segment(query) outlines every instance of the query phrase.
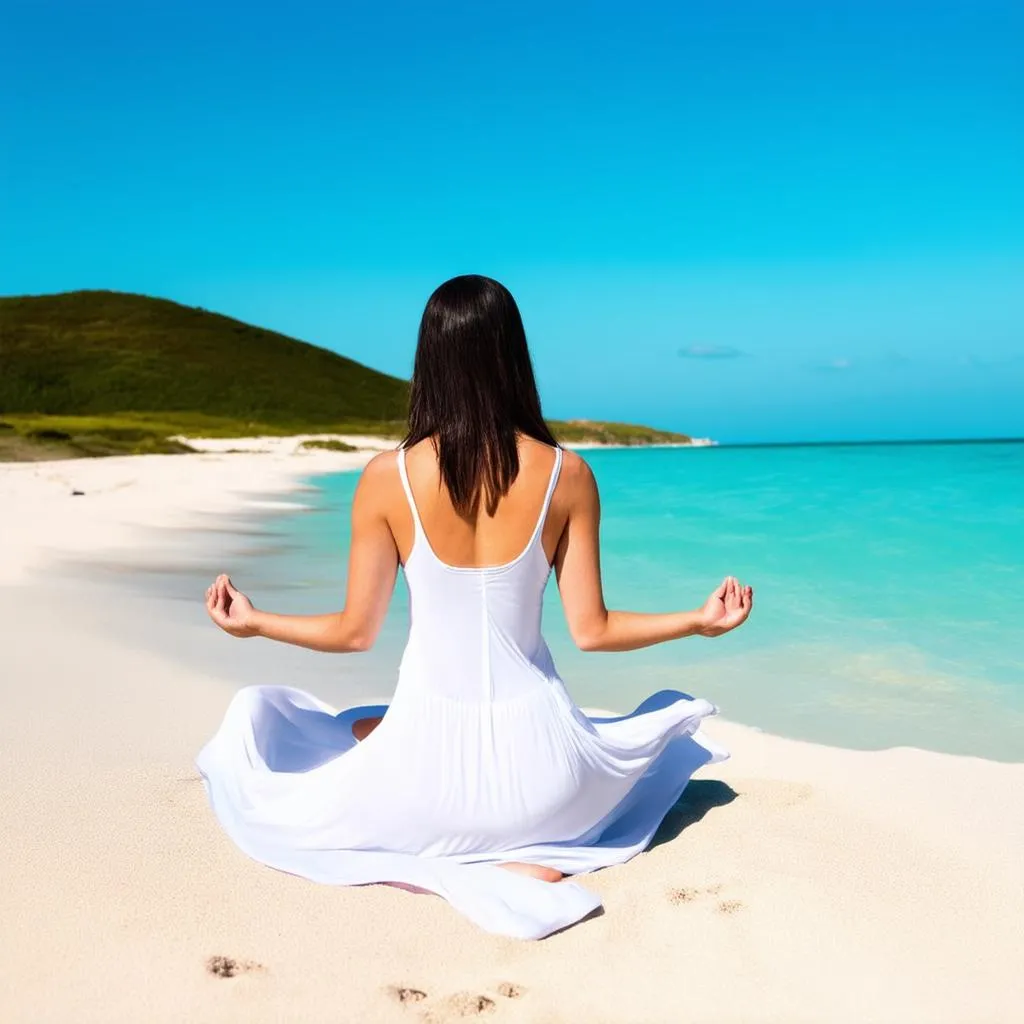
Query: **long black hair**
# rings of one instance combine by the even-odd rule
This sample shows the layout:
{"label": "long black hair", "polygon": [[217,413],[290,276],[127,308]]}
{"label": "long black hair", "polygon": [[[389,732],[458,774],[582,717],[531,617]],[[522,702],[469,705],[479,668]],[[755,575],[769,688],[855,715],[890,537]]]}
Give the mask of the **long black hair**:
{"label": "long black hair", "polygon": [[408,433],[402,444],[406,448],[430,437],[438,455],[441,478],[458,513],[468,516],[475,514],[482,496],[491,515],[519,473],[518,433],[555,447],[557,443],[544,420],[521,315],[512,294],[497,281],[480,275],[464,275],[447,280],[430,295],[420,325],[410,395]]}

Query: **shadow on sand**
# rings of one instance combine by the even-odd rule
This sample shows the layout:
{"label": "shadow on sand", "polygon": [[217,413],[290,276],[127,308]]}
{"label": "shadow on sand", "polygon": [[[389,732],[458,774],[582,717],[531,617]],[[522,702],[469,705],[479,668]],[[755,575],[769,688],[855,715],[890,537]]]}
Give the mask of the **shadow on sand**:
{"label": "shadow on sand", "polygon": [[727,805],[737,797],[737,793],[726,782],[711,780],[691,780],[680,798],[667,813],[647,849],[649,851],[678,837],[685,828],[700,821],[710,810]]}

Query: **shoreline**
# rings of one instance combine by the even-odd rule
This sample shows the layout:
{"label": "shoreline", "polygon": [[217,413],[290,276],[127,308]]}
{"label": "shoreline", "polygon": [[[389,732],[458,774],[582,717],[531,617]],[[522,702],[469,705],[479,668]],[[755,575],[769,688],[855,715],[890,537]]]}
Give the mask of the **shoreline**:
{"label": "shoreline", "polygon": [[116,456],[36,462],[0,463],[0,502],[10,510],[0,542],[0,585],[26,581],[31,572],[64,557],[133,551],[143,540],[141,530],[187,527],[200,525],[207,517],[268,507],[267,497],[300,492],[302,478],[362,468],[375,453],[393,445],[380,439],[356,438],[366,446],[356,453],[297,449],[307,434],[289,438],[192,439],[204,449],[190,454]]}
{"label": "shoreline", "polygon": [[[184,649],[197,643],[195,631],[165,612],[166,599],[93,584],[70,585],[61,562],[113,553],[128,562],[165,551],[169,534],[282,504],[312,475],[357,469],[375,453],[211,451],[196,455],[141,456],[0,465],[0,619],[7,627],[0,651],[0,687],[8,710],[0,722],[7,785],[1,800],[4,933],[0,941],[9,979],[0,987],[0,1017],[19,1021],[457,1021],[483,1013],[502,1023],[670,1024],[683,1014],[694,1021],[1004,1021],[1024,1013],[1018,925],[1024,913],[1024,765],[907,748],[859,751],[788,739],[715,718],[706,729],[732,751],[732,760],[700,771],[663,828],[666,840],[627,864],[580,879],[604,899],[605,914],[538,944],[481,934],[441,900],[377,886],[336,890],[272,871],[243,857],[217,828],[191,759],[215,728],[235,686],[218,671],[216,659],[175,660],[159,653],[152,636]],[[338,671],[326,657],[292,649],[294,664]],[[204,630],[205,641],[235,659],[237,641]],[[670,982],[686,964],[682,995]]]}

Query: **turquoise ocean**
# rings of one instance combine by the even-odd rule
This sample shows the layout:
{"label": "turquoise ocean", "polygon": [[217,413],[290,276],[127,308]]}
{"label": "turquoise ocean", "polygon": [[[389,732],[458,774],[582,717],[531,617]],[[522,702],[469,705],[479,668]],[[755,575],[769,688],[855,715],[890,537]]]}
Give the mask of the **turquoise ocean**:
{"label": "turquoise ocean", "polygon": [[[602,558],[608,607],[655,612],[696,607],[727,573],[755,586],[755,612],[743,629],[718,639],[692,638],[626,654],[582,654],[571,644],[552,577],[545,608],[545,632],[561,674],[579,704],[626,710],[658,689],[672,688],[709,698],[730,719],[786,736],[866,749],[906,745],[1002,760],[1024,760],[1024,442],[697,448],[599,449],[582,452],[594,471],[602,494]],[[263,518],[259,540],[231,570],[261,606],[286,611],[320,611],[341,606],[344,591],[350,507],[358,473],[343,473],[311,479],[300,508]],[[366,655],[317,661],[315,675],[297,680],[338,705],[391,692],[409,617],[407,594],[401,577],[377,649]]]}

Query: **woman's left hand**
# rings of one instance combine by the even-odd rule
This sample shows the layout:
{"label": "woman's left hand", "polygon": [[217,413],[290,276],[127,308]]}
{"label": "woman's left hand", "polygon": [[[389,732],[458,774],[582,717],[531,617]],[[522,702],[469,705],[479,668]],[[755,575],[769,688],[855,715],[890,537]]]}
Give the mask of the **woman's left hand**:
{"label": "woman's left hand", "polygon": [[258,635],[254,623],[254,609],[250,600],[233,586],[228,576],[221,574],[206,591],[206,605],[208,613],[215,624],[232,636],[243,638]]}
{"label": "woman's left hand", "polygon": [[730,576],[725,578],[708,599],[698,614],[701,620],[700,633],[707,637],[717,637],[734,629],[743,624],[749,616],[753,606],[753,592],[751,587],[742,585],[735,577]]}

